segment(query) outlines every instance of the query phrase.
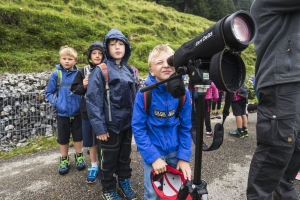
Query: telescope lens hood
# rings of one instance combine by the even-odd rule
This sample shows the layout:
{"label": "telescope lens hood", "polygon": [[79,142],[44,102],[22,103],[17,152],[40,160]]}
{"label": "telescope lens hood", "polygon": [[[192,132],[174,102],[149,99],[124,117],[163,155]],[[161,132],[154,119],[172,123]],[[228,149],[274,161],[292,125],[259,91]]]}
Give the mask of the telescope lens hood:
{"label": "telescope lens hood", "polygon": [[246,70],[245,65],[242,59],[239,54],[232,53],[224,49],[225,50],[221,51],[213,56],[211,60],[209,72],[210,74],[210,78],[214,83],[218,89],[228,92],[234,92],[240,88],[244,82],[245,80]]}

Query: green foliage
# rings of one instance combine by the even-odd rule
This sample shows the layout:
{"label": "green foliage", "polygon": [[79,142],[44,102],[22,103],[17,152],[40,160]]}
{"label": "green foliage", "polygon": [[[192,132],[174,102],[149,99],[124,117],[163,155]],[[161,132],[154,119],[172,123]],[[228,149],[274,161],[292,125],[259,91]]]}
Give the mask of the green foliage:
{"label": "green foliage", "polygon": [[38,139],[33,139],[26,142],[27,145],[23,147],[17,147],[8,152],[2,151],[0,149],[0,160],[12,157],[16,155],[19,155],[27,153],[35,152],[39,150],[42,150],[52,148],[58,148],[59,146],[59,145],[56,141],[56,137],[47,138],[45,137],[39,136]]}
{"label": "green foliage", "polygon": [[[132,54],[128,64],[136,66],[143,75],[147,74],[148,70],[147,61],[150,50],[155,46],[159,44],[168,43],[172,48],[176,49],[186,42],[193,39],[215,23],[203,18],[188,14],[179,13],[172,8],[159,5],[153,2],[149,2],[144,0],[120,0],[116,1],[106,0],[66,0],[62,1],[58,0],[0,0],[0,73],[5,72],[39,72],[53,69],[54,65],[59,62],[58,52],[61,46],[68,45],[74,48],[78,51],[77,67],[83,67],[86,63],[86,58],[85,53],[89,45],[96,40],[102,41],[106,33],[112,28],[119,28],[129,40],[132,47]],[[243,52],[243,58],[247,66],[254,66],[255,57],[253,47]]]}

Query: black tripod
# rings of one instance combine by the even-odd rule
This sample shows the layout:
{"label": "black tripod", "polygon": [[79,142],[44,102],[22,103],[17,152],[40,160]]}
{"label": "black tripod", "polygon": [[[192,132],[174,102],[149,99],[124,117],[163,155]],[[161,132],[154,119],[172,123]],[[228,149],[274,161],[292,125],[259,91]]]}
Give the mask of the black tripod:
{"label": "black tripod", "polygon": [[196,133],[196,140],[195,161],[194,176],[194,180],[192,181],[187,180],[185,184],[180,187],[179,193],[177,197],[177,200],[186,200],[187,196],[189,195],[191,196],[193,200],[208,200],[208,197],[207,184],[204,179],[203,181],[201,178],[202,156],[202,152],[203,136],[204,123],[205,111],[205,99],[206,91],[210,86],[210,84],[201,83],[194,86],[197,90],[198,95],[198,99],[196,105],[197,120]]}

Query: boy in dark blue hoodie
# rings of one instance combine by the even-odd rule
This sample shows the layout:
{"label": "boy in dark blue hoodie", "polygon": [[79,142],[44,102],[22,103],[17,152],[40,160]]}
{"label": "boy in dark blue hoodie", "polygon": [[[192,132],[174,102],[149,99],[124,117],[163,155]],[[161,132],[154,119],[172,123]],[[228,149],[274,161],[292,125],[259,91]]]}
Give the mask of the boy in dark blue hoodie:
{"label": "boy in dark blue hoodie", "polygon": [[86,98],[87,110],[89,118],[98,140],[100,140],[99,145],[98,157],[100,169],[99,170],[99,177],[103,192],[103,199],[121,199],[118,195],[116,190],[117,176],[119,189],[126,199],[136,199],[136,194],[131,187],[130,182],[131,172],[130,161],[132,133],[131,128],[131,121],[133,106],[135,95],[135,85],[132,72],[127,65],[131,52],[129,43],[126,37],[117,29],[111,29],[106,35],[104,41],[104,46],[107,54],[104,62],[107,66],[108,70],[108,81],[106,82],[106,77],[102,76],[101,68],[97,67],[89,76],[89,86],[87,89]]}

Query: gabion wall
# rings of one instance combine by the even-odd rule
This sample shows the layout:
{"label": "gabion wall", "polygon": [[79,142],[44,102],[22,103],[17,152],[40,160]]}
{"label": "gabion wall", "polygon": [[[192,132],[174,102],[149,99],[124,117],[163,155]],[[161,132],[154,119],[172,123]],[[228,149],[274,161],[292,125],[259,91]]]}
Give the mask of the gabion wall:
{"label": "gabion wall", "polygon": [[53,136],[53,134],[56,130],[56,119],[51,107],[45,96],[45,89],[51,72],[45,72],[43,73],[19,74],[13,74],[5,73],[0,76],[0,149],[5,150],[19,146],[29,138],[39,135],[48,137]]}

